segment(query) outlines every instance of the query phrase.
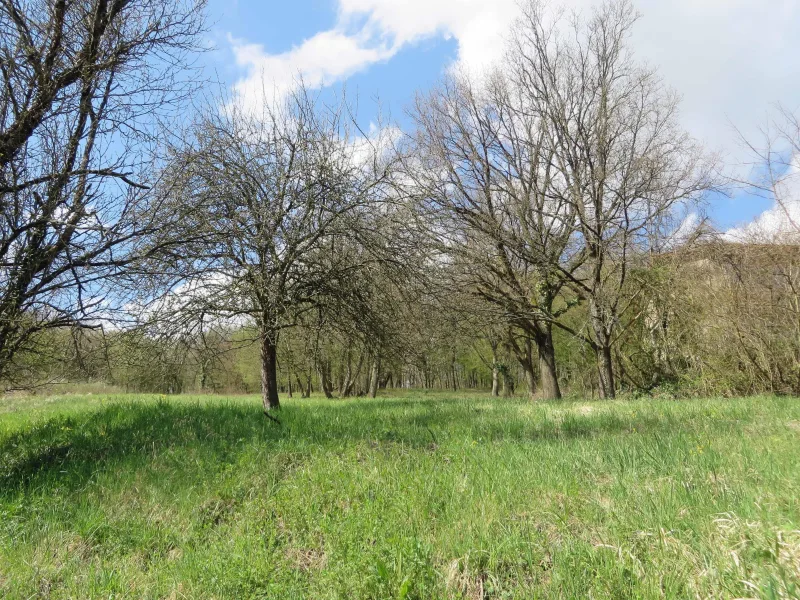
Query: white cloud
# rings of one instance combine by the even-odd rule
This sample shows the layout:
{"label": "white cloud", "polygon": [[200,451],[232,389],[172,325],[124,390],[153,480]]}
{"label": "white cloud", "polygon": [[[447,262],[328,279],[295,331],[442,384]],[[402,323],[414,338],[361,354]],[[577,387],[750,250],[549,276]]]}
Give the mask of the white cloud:
{"label": "white cloud", "polygon": [[773,206],[746,225],[728,230],[724,235],[725,239],[732,242],[756,242],[767,243],[792,241],[797,242],[800,238],[800,156],[796,155],[791,162],[788,170],[776,183],[773,190],[774,202]]}
{"label": "white cloud", "polygon": [[231,40],[236,63],[247,70],[247,76],[235,84],[234,91],[241,102],[251,106],[273,97],[280,97],[297,84],[300,79],[312,89],[340,81],[367,66],[391,57],[395,50],[383,44],[368,47],[360,37],[349,36],[340,31],[323,31],[287,52],[279,54],[267,54],[261,45],[245,43],[239,40]]}
{"label": "white cloud", "polygon": [[[666,81],[684,95],[683,111],[686,127],[713,147],[728,150],[736,157],[732,123],[750,132],[772,102],[800,103],[800,63],[796,60],[800,47],[800,3],[795,0],[634,0],[643,17],[634,34],[634,46],[639,56],[659,68]],[[269,54],[260,46],[237,41],[233,44],[237,62],[248,71],[235,88],[242,93],[282,91],[291,86],[300,75],[310,87],[333,84],[376,63],[390,59],[404,47],[435,36],[455,39],[458,45],[458,61],[468,68],[480,68],[500,56],[508,27],[518,13],[518,0],[337,0],[338,16],[333,28],[318,33],[285,53]],[[551,6],[585,10],[598,3],[591,0],[551,0]]]}
{"label": "white cloud", "polygon": [[[781,102],[793,108],[800,104],[800,35],[800,2],[793,0],[633,0],[643,16],[634,33],[633,45],[638,57],[659,68],[664,80],[683,95],[682,117],[685,127],[713,150],[721,152],[730,164],[744,164],[747,159],[734,127],[746,137],[754,137],[759,124],[773,103]],[[379,62],[388,61],[405,47],[436,36],[457,41],[459,66],[477,71],[501,56],[507,29],[518,13],[518,0],[337,0],[337,23],[282,54],[268,54],[261,46],[237,41],[233,45],[237,62],[247,73],[235,86],[235,92],[250,103],[281,95],[301,78],[310,88],[334,84]],[[602,0],[549,0],[553,8],[587,10]]]}
{"label": "white cloud", "polygon": [[738,144],[734,125],[750,138],[772,103],[784,102],[793,106],[800,102],[800,63],[796,60],[800,47],[800,38],[796,33],[800,27],[800,2],[789,0],[639,0],[635,3],[643,15],[634,34],[634,46],[639,56],[658,68],[665,80],[683,95],[682,111],[685,126],[715,150],[723,150],[732,162],[743,161],[743,151]]}
{"label": "white cloud", "polygon": [[234,92],[245,105],[252,106],[274,97],[280,97],[300,81],[312,88],[334,84],[374,64],[388,60],[404,47],[437,35],[458,42],[459,63],[470,69],[479,69],[499,58],[503,50],[504,36],[517,13],[516,0],[407,0],[403,2],[392,0],[338,0],[338,20],[332,29],[318,33],[288,51],[277,54],[267,53],[261,45],[230,38],[237,65],[245,69],[246,75],[234,85]]}
{"label": "white cloud", "polygon": [[674,230],[668,235],[664,241],[664,247],[667,249],[677,248],[693,239],[698,233],[703,222],[700,217],[696,212],[690,212],[685,216]]}
{"label": "white cloud", "polygon": [[401,2],[394,0],[339,0],[340,20],[344,23],[366,18],[364,28],[375,32],[379,35],[393,40],[397,48],[436,35],[454,39],[458,42],[459,61],[470,68],[485,66],[500,56],[503,49],[503,38],[518,12],[516,0],[406,0]]}

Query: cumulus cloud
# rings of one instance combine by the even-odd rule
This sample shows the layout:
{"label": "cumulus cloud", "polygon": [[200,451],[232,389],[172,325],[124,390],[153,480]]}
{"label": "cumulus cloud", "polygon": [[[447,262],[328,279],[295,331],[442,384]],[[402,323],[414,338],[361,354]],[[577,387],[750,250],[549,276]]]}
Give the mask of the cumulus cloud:
{"label": "cumulus cloud", "polygon": [[800,241],[800,155],[795,155],[792,160],[787,171],[775,184],[771,194],[774,200],[773,206],[748,224],[728,230],[724,235],[725,239],[732,242],[759,242],[763,243],[784,242],[795,242]]}
{"label": "cumulus cloud", "polygon": [[248,75],[235,84],[234,91],[239,101],[247,105],[259,104],[264,98],[281,97],[301,80],[310,88],[316,88],[340,81],[371,64],[390,58],[396,51],[385,44],[369,45],[357,36],[349,36],[340,31],[323,31],[288,51],[280,54],[267,54],[262,45],[246,43],[240,40],[230,39],[237,65],[246,69]]}
{"label": "cumulus cloud", "polygon": [[[800,48],[800,4],[794,0],[772,0],[763,3],[746,0],[634,0],[643,17],[633,37],[638,56],[659,67],[667,82],[684,94],[683,113],[686,126],[715,149],[729,150],[735,155],[731,122],[749,133],[772,101],[796,101],[800,96],[800,63],[795,59]],[[505,34],[518,12],[518,0],[337,0],[337,19],[329,30],[319,32],[286,52],[271,55],[258,45],[234,39],[233,46],[237,62],[247,71],[235,89],[244,96],[285,91],[300,77],[311,87],[334,84],[377,63],[389,60],[405,47],[438,36],[458,42],[458,63],[469,69],[481,68],[502,55]],[[589,0],[551,0],[551,6],[584,11],[596,3]]]}
{"label": "cumulus cloud", "polygon": [[282,96],[300,81],[312,88],[335,84],[372,65],[389,60],[405,47],[435,36],[456,40],[458,47],[458,63],[469,69],[481,69],[499,58],[503,50],[505,33],[517,14],[516,0],[407,0],[403,3],[392,0],[338,0],[338,18],[332,28],[318,33],[285,52],[270,55],[261,45],[230,37],[230,41],[237,65],[245,69],[245,75],[234,86],[234,91],[240,101],[251,106],[264,100]]}
{"label": "cumulus cloud", "polygon": [[[683,94],[682,117],[685,128],[715,151],[720,151],[730,164],[744,164],[747,159],[734,127],[748,139],[753,136],[770,105],[780,101],[794,106],[800,99],[800,35],[800,3],[795,0],[771,0],[764,2],[745,0],[633,0],[642,17],[634,33],[633,46],[639,58],[658,67],[666,83]],[[231,40],[236,60],[246,73],[235,85],[235,94],[248,105],[281,96],[301,79],[310,88],[339,83],[351,75],[388,60],[407,47],[432,38],[454,39],[458,49],[456,64],[467,71],[479,71],[502,55],[506,33],[519,11],[518,0],[335,0],[338,14],[330,29],[320,32],[287,51],[276,54],[267,53],[262,46],[241,40]],[[551,7],[585,12],[602,0],[550,0]],[[762,224],[778,218],[778,210],[762,215]]]}
{"label": "cumulus cloud", "polygon": [[458,60],[466,67],[478,68],[486,65],[500,57],[503,49],[503,40],[509,26],[518,14],[517,0],[407,0],[403,2],[392,0],[339,0],[339,13],[341,22],[362,21],[364,29],[374,32],[377,36],[392,39],[396,49],[436,35],[455,39],[458,45]]}

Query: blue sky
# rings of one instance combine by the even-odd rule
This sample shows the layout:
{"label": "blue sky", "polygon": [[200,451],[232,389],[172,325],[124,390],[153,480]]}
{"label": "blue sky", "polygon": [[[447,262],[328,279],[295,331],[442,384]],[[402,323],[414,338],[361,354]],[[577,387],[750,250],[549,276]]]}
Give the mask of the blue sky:
{"label": "blue sky", "polygon": [[[337,22],[337,0],[297,0],[291,3],[277,2],[272,6],[253,0],[236,0],[230,3],[219,0],[212,0],[210,4],[212,35],[215,51],[205,58],[222,82],[231,85],[248,75],[248,69],[237,65],[233,48],[237,42],[261,45],[266,54],[285,53],[319,32],[333,28]],[[330,79],[330,86],[345,85],[348,95],[359,98],[360,116],[368,122],[377,112],[378,103],[391,118],[404,126],[408,125],[405,111],[413,101],[416,92],[430,87],[458,57],[458,45],[455,39],[439,35],[425,38],[405,47],[389,59],[356,70],[343,79]]]}
{"label": "blue sky", "polygon": [[[292,2],[248,0],[210,0],[211,38],[216,49],[203,59],[227,87],[260,85],[264,76],[278,88],[300,72],[307,84],[324,88],[345,84],[350,96],[359,95],[359,117],[367,123],[374,115],[376,97],[399,125],[409,126],[404,113],[417,91],[427,89],[454,63],[477,69],[496,58],[502,50],[502,37],[514,15],[517,0],[296,0]],[[683,95],[683,125],[710,148],[721,153],[733,169],[749,159],[738,139],[737,129],[750,138],[757,138],[758,126],[776,102],[794,109],[800,108],[800,35],[800,0],[634,0],[642,15],[632,43],[640,58],[657,67],[666,81]],[[771,207],[771,200],[739,192],[730,198],[715,198],[707,210],[723,230],[751,220]],[[552,0],[568,9],[587,10],[593,0]]]}

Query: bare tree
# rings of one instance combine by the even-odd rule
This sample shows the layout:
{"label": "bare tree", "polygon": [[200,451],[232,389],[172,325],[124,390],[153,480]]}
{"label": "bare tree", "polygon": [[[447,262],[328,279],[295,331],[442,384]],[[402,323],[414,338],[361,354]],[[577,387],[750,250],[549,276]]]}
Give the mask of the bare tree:
{"label": "bare tree", "polygon": [[96,325],[98,317],[108,318],[122,279],[143,256],[152,256],[156,250],[147,237],[165,223],[158,198],[151,192],[151,152],[158,121],[169,116],[179,100],[194,87],[187,70],[202,29],[205,0],[0,0],[0,377],[13,386],[11,369],[18,354],[36,350],[36,336],[52,328]]}
{"label": "bare tree", "polygon": [[[550,190],[554,184],[554,150],[550,143],[549,124],[542,114],[529,111],[527,97],[500,70],[479,85],[464,74],[448,77],[439,89],[416,103],[418,164],[410,168],[431,228],[431,233],[461,281],[455,284],[467,286],[512,327],[523,334],[521,339],[514,334],[507,339],[526,374],[530,393],[547,398],[561,397],[551,328],[568,305],[561,292],[567,279],[581,264],[581,254],[573,252],[571,205]],[[538,370],[532,361],[530,344],[538,349]]]}
{"label": "bare tree", "polygon": [[204,235],[203,245],[187,253],[197,253],[200,269],[182,309],[185,315],[195,309],[223,317],[255,322],[261,351],[261,385],[265,412],[279,407],[276,358],[280,331],[298,324],[300,316],[332,306],[351,306],[358,293],[350,278],[362,262],[363,217],[381,202],[388,173],[383,141],[366,138],[355,127],[345,100],[331,110],[301,87],[282,101],[264,104],[263,114],[254,115],[235,103],[207,111],[195,127],[187,147],[176,149],[172,178],[181,203],[200,207],[198,221],[186,224]]}
{"label": "bare tree", "polygon": [[547,121],[546,133],[554,167],[552,192],[570,208],[565,214],[574,219],[575,237],[581,242],[582,266],[579,270],[561,269],[571,289],[589,304],[589,331],[583,337],[597,355],[601,395],[608,398],[616,395],[612,349],[616,339],[620,315],[626,310],[625,286],[633,260],[655,250],[666,219],[679,204],[692,200],[715,186],[713,162],[706,159],[700,147],[680,128],[678,120],[679,97],[665,86],[655,72],[638,64],[629,52],[628,37],[638,17],[629,0],[616,0],[604,3],[587,20],[575,15],[569,22],[546,10],[543,4],[535,0],[524,7],[524,15],[515,27],[510,54],[512,76],[519,88],[527,91],[528,109]]}

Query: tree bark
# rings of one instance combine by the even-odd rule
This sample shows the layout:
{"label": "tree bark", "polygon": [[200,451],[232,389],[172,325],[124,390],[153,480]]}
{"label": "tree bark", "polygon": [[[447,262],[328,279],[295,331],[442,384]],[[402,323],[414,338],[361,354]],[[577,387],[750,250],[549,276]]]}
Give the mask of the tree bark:
{"label": "tree bark", "polygon": [[502,392],[503,397],[509,397],[513,396],[514,392],[514,382],[511,375],[508,371],[508,369],[505,369],[502,374],[503,379]]}
{"label": "tree bark", "polygon": [[524,343],[521,347],[511,330],[508,331],[508,344],[524,372],[525,379],[528,386],[528,395],[531,400],[536,399],[536,379],[533,365],[532,352],[532,343],[529,337],[524,337]]}
{"label": "tree bark", "polygon": [[599,385],[600,398],[612,399],[616,397],[615,388],[615,381],[613,367],[612,354],[610,344],[606,343],[597,346],[596,352],[598,361]]}
{"label": "tree bark", "polygon": [[332,388],[330,381],[330,366],[327,361],[323,361],[319,366],[318,372],[320,380],[320,386],[326,398],[333,399]]}
{"label": "tree bark", "polygon": [[491,355],[492,363],[491,361],[492,380],[491,395],[495,397],[499,396],[500,384],[500,367],[498,362],[497,349],[498,343],[491,339],[489,341],[491,349]]}
{"label": "tree bark", "polygon": [[552,327],[550,323],[546,323],[537,326],[537,333],[535,340],[537,346],[539,361],[540,388],[539,397],[543,399],[561,399],[561,394],[557,375],[555,351],[552,332]]}
{"label": "tree bark", "polygon": [[344,371],[340,370],[338,380],[338,393],[341,398],[349,395],[349,388],[351,385],[352,365],[350,345],[348,342],[347,347],[346,358]]}
{"label": "tree bark", "polygon": [[537,399],[537,393],[536,380],[535,373],[533,369],[532,362],[528,364],[523,366],[526,381],[528,389],[528,395],[531,400]]}
{"label": "tree bark", "polygon": [[205,359],[201,359],[200,364],[201,368],[200,383],[200,387],[202,391],[205,391],[207,386],[207,364]]}
{"label": "tree bark", "polygon": [[265,330],[261,332],[261,350],[260,354],[261,362],[261,381],[262,399],[264,410],[268,411],[281,408],[278,395],[277,372],[277,355],[276,332]]}
{"label": "tree bark", "polygon": [[349,358],[348,361],[346,377],[341,394],[342,397],[348,397],[352,395],[354,386],[360,376],[364,360],[364,353],[362,352],[359,357],[355,371],[352,370]]}
{"label": "tree bark", "polygon": [[452,386],[453,391],[457,391],[459,386],[458,387],[458,382],[456,373],[455,360],[455,356],[451,357],[450,373],[452,381]]}
{"label": "tree bark", "polygon": [[536,378],[533,364],[532,349],[532,344],[530,338],[526,338],[522,348],[515,344],[515,354],[521,367],[523,368],[525,378],[528,389],[528,397],[533,400],[536,399]]}

